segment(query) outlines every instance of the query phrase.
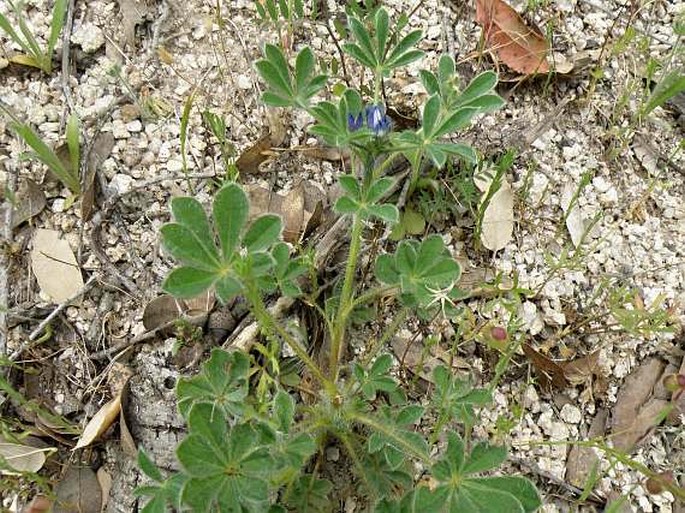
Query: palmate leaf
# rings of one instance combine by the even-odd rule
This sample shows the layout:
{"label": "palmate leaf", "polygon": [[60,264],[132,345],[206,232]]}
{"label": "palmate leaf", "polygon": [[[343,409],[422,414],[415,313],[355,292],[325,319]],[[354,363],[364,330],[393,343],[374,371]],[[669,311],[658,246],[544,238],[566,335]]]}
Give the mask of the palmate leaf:
{"label": "palmate leaf", "polygon": [[421,242],[409,240],[404,240],[399,243],[394,254],[390,255],[382,255],[377,258],[375,268],[375,273],[378,280],[389,285],[399,285],[404,296],[403,300],[407,305],[424,304],[432,297],[431,289],[448,287],[454,284],[459,280],[461,272],[460,266],[451,256],[445,247],[441,237],[437,235],[431,235]]}
{"label": "palmate leaf", "polygon": [[267,286],[270,280],[263,280],[277,263],[270,253],[271,248],[281,239],[282,221],[280,217],[272,214],[266,214],[255,219],[251,225],[246,226],[249,209],[248,199],[241,187],[233,182],[221,188],[216,194],[213,205],[214,231],[201,204],[193,198],[185,197],[172,199],[173,222],[165,224],[161,229],[163,247],[183,266],[173,270],[163,284],[163,289],[174,296],[184,298],[193,297],[213,286],[217,297],[223,304],[244,291],[246,279]]}
{"label": "palmate leaf", "polygon": [[329,480],[318,479],[311,475],[301,475],[292,487],[287,493],[285,500],[286,504],[294,511],[301,513],[324,513],[333,511],[333,505],[328,497],[333,487]]}
{"label": "palmate leaf", "polygon": [[267,44],[264,50],[265,58],[256,62],[255,67],[268,86],[267,90],[263,95],[263,99],[268,105],[283,107],[294,107],[307,108],[312,97],[324,87],[328,77],[323,74],[315,74],[315,58],[312,50],[308,47],[303,48],[296,57],[294,69],[289,66],[281,49],[275,45]]}
{"label": "palmate leaf", "polygon": [[432,466],[430,473],[434,481],[430,489],[424,485],[420,485],[404,497],[400,504],[386,504],[380,511],[417,512],[421,511],[478,513],[500,512],[531,513],[539,508],[541,504],[539,494],[531,482],[523,477],[515,476],[480,477],[475,474],[481,471],[491,469],[501,464],[506,456],[506,449],[484,443],[478,444],[470,454],[466,453],[463,441],[457,433],[448,433],[448,445],[444,455]]}
{"label": "palmate leaf", "polygon": [[388,192],[395,182],[392,178],[386,177],[377,180],[365,189],[359,179],[352,175],[344,175],[339,178],[340,185],[347,195],[339,197],[333,209],[340,214],[354,214],[359,215],[362,219],[377,218],[391,224],[399,222],[399,212],[396,206],[391,204],[377,204],[387,192]]}
{"label": "palmate leaf", "polygon": [[373,37],[369,32],[363,22],[355,16],[348,17],[348,25],[355,41],[342,46],[343,50],[364,66],[385,76],[389,76],[393,69],[406,65],[421,58],[425,53],[412,47],[421,39],[422,31],[418,30],[413,31],[406,35],[394,46],[388,45],[390,21],[386,10],[381,8],[376,11],[373,21]]}
{"label": "palmate leaf", "polygon": [[245,409],[244,401],[248,393],[249,358],[243,353],[238,351],[230,353],[219,349],[214,349],[209,360],[203,364],[201,372],[192,378],[183,378],[179,380],[177,387],[178,404],[179,412],[186,418],[192,407],[197,404],[209,404],[222,411],[223,416],[230,419],[239,416]]}
{"label": "palmate leaf", "polygon": [[189,505],[196,512],[208,512],[263,511],[267,509],[269,494],[269,475],[274,469],[274,462],[266,447],[261,445],[260,438],[254,428],[246,424],[229,425],[223,411],[210,404],[200,403],[192,407],[188,417],[189,435],[178,445],[177,456],[181,464],[190,477],[182,491],[183,502]]}

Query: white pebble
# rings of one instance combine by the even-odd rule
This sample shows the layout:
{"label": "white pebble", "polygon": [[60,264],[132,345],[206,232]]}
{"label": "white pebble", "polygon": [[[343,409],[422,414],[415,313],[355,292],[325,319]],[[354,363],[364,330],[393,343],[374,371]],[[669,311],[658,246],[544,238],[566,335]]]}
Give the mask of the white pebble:
{"label": "white pebble", "polygon": [[563,421],[570,424],[577,424],[581,422],[582,416],[581,412],[579,408],[571,404],[565,404],[562,408],[560,412],[560,416]]}

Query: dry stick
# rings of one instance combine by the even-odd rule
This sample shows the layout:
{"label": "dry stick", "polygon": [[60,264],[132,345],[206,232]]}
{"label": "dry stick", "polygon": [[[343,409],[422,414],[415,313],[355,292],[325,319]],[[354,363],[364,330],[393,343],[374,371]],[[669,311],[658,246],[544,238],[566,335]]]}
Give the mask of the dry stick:
{"label": "dry stick", "polygon": [[[6,356],[7,352],[7,343],[9,331],[7,325],[7,313],[9,309],[8,278],[10,262],[9,251],[9,246],[12,242],[13,207],[11,202],[6,202],[3,218],[3,235],[6,247],[0,251],[0,358]],[[17,188],[17,177],[16,172],[9,171],[6,187],[12,196]],[[0,369],[0,376],[4,376],[5,372],[5,368]]]}
{"label": "dry stick", "polygon": [[92,227],[90,240],[93,253],[100,262],[102,266],[122,284],[126,288],[133,294],[140,294],[140,288],[129,278],[119,271],[107,255],[102,246],[100,238],[103,223],[121,199],[128,195],[143,189],[147,189],[152,185],[163,181],[172,180],[201,179],[213,178],[216,174],[212,173],[207,173],[189,174],[181,176],[177,175],[159,177],[139,184],[124,192],[114,194],[107,199],[104,204],[102,210],[95,214],[92,219]]}
{"label": "dry stick", "polygon": [[[179,319],[173,319],[153,329],[140,334],[126,341],[94,353],[90,354],[89,357],[92,360],[100,360],[111,357],[115,353],[126,350],[138,343],[152,339],[160,332],[167,330],[176,326]],[[190,317],[184,315],[179,318],[186,321],[194,325],[199,325],[206,316],[206,314]],[[113,358],[117,359],[118,357]]]}
{"label": "dry stick", "polygon": [[34,341],[40,336],[43,331],[54,319],[58,315],[75,300],[87,293],[93,286],[97,280],[97,275],[93,274],[79,291],[57,306],[30,334],[28,340],[24,342],[21,346],[10,355],[9,360],[13,362],[17,360],[25,350],[29,348]]}

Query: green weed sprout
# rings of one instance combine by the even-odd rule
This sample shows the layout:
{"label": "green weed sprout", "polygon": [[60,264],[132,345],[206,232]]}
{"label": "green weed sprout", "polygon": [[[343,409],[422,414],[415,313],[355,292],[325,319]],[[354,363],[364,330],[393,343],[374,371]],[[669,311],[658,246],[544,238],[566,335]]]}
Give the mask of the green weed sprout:
{"label": "green weed sprout", "polygon": [[[240,185],[233,182],[221,186],[214,198],[210,216],[192,196],[171,199],[172,221],[160,228],[163,247],[180,264],[169,273],[161,288],[178,298],[190,298],[212,288],[222,304],[241,295],[261,328],[263,340],[255,345],[259,358],[243,352],[215,349],[197,376],[180,379],[177,385],[178,406],[189,432],[176,451],[182,470],[165,477],[142,450],[138,464],[153,483],[136,491],[149,499],[142,512],[183,511],[208,512],[318,512],[334,510],[330,494],[333,485],[317,473],[316,455],[328,444],[336,443],[344,452],[372,512],[535,512],[541,500],[533,484],[522,476],[484,476],[506,459],[506,448],[472,440],[457,429],[460,423],[468,435],[477,420],[477,410],[491,402],[491,393],[455,376],[446,366],[437,366],[432,375],[433,390],[424,406],[407,397],[393,373],[393,360],[384,347],[410,313],[454,315],[462,293],[457,286],[462,270],[437,233],[420,240],[401,240],[393,251],[377,256],[374,266],[375,283],[363,289],[357,281],[364,228],[371,222],[392,225],[399,220],[398,208],[387,200],[397,184],[395,178],[385,174],[390,158],[403,153],[416,167],[425,160],[441,167],[451,155],[477,159],[471,148],[441,140],[444,136],[467,125],[474,116],[503,104],[493,91],[497,76],[489,72],[479,75],[461,93],[455,88],[453,60],[443,56],[438,73],[424,72],[422,78],[430,95],[423,109],[423,124],[418,130],[394,133],[380,96],[382,80],[396,68],[420,58],[418,30],[403,37],[390,33],[388,14],[382,8],[374,14],[372,31],[355,16],[348,19],[355,40],[343,47],[374,75],[374,96],[367,102],[357,90],[346,89],[336,102],[313,100],[327,85],[327,76],[316,72],[314,55],[308,47],[299,51],[291,68],[280,48],[267,44],[264,58],[255,64],[268,87],[262,99],[271,106],[305,109],[316,121],[310,131],[332,146],[349,149],[356,158],[356,172],[339,177],[343,194],[333,208],[351,220],[349,252],[344,272],[333,298],[317,309],[331,349],[322,362],[311,356],[306,346],[266,308],[265,296],[305,296],[307,302],[316,305],[317,289],[305,295],[304,276],[317,273],[303,256],[294,256],[282,237],[282,218],[267,213],[249,222],[249,199]],[[396,298],[400,309],[379,337],[370,341],[362,357],[346,362],[342,356],[350,353],[350,325],[355,313],[390,295]],[[295,355],[309,381],[294,386],[279,358],[284,345]],[[295,390],[310,396],[306,404],[295,402]]]}
{"label": "green weed sprout", "polygon": [[7,106],[0,102],[0,111],[10,118],[9,127],[34,151],[24,154],[25,158],[39,161],[46,165],[53,174],[71,191],[74,196],[78,196],[81,192],[80,175],[80,122],[75,113],[69,116],[65,131],[65,135],[69,157],[67,162],[63,161],[58,155],[33,129],[30,125],[24,122]]}
{"label": "green weed sprout", "polygon": [[18,32],[7,17],[0,13],[0,29],[6,33],[15,43],[21,47],[24,53],[13,56],[9,61],[37,68],[48,74],[52,72],[52,60],[54,49],[64,25],[68,4],[68,0],[56,0],[53,9],[46,49],[41,46],[27,25],[23,10],[23,0],[15,3],[11,0],[6,0],[14,14]]}

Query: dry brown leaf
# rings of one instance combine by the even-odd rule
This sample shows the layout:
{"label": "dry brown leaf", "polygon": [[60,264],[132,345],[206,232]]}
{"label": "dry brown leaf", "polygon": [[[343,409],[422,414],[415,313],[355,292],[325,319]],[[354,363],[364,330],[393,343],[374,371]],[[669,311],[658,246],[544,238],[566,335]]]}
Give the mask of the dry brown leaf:
{"label": "dry brown leaf", "polygon": [[494,50],[502,62],[515,71],[523,74],[546,73],[551,70],[547,58],[549,51],[549,44],[545,37],[539,31],[528,26],[518,13],[503,0],[476,0],[476,21],[483,27],[484,37],[490,49]]}
{"label": "dry brown leaf", "polygon": [[12,228],[14,228],[38,214],[43,210],[46,204],[46,198],[40,186],[30,179],[27,178],[22,180],[16,193],[16,203],[14,206],[12,221]]}
{"label": "dry brown leaf", "polygon": [[525,342],[522,346],[523,352],[532,364],[538,378],[539,383],[542,389],[548,390],[553,386],[557,388],[563,388],[568,387],[569,383],[565,375],[563,367],[559,363],[544,355]]}
{"label": "dry brown leaf", "polygon": [[639,442],[644,441],[651,431],[655,428],[668,401],[653,397],[654,388],[660,381],[664,372],[665,366],[664,362],[656,358],[650,358],[626,377],[617,395],[617,399],[612,412],[611,433],[614,447],[625,452],[630,452]]}
{"label": "dry brown leaf", "polygon": [[181,317],[186,309],[183,300],[179,300],[169,295],[162,295],[150,301],[145,307],[143,314],[143,324],[146,330],[150,331],[161,327]]}
{"label": "dry brown leaf", "polygon": [[98,170],[104,160],[108,158],[112,151],[115,143],[114,137],[111,132],[101,132],[94,140],[87,157],[87,163],[85,172],[83,193],[81,199],[81,216],[84,221],[88,221],[91,217],[94,210],[99,182],[95,178]]}
{"label": "dry brown leaf", "polygon": [[121,405],[121,396],[118,395],[104,404],[88,423],[84,429],[76,445],[72,450],[74,451],[88,446],[101,436],[112,424],[116,420],[120,413]]}
{"label": "dry brown leaf", "polygon": [[[579,445],[573,444],[568,455],[566,465],[566,481],[575,486],[582,489],[586,486],[588,478],[594,473],[599,462],[599,458],[592,447],[587,447]],[[593,420],[586,438],[590,439],[601,436],[605,433],[605,427],[608,416],[608,410],[600,408]]]}
{"label": "dry brown leaf", "polygon": [[[497,251],[505,247],[512,237],[514,224],[514,195],[510,184],[506,179],[502,179],[498,190],[489,198],[489,202],[485,209],[481,223],[481,241],[484,247],[492,251]],[[484,193],[481,201],[487,199],[488,194]],[[488,189],[492,186],[493,182],[489,182]]]}
{"label": "dry brown leaf", "polygon": [[586,383],[591,380],[598,370],[599,350],[597,350],[583,357],[575,359],[571,361],[565,362],[559,364],[563,370],[565,377],[571,385],[580,385]]}
{"label": "dry brown leaf", "polygon": [[317,217],[320,218],[326,193],[310,181],[302,181],[285,194],[279,194],[260,186],[254,185],[244,187],[250,199],[250,220],[267,212],[279,214],[283,219],[284,226],[283,235],[285,241],[295,244],[300,242],[302,236],[315,228],[314,224],[318,223]]}
{"label": "dry brown leaf", "polygon": [[259,138],[255,143],[242,153],[235,163],[236,166],[241,174],[256,174],[259,170],[259,166],[274,154],[271,150],[272,146],[270,134],[267,133]]}
{"label": "dry brown leaf", "polygon": [[0,474],[11,475],[21,472],[38,472],[42,467],[46,460],[46,454],[55,450],[54,448],[39,448],[28,445],[8,442],[0,440],[0,455],[11,469],[8,469],[0,467]]}
{"label": "dry brown leaf", "polygon": [[100,512],[103,513],[106,511],[106,507],[108,502],[110,492],[112,488],[113,482],[112,476],[103,468],[105,467],[100,467],[96,473],[96,477],[99,485],[101,489],[101,505]]}
{"label": "dry brown leaf", "polygon": [[261,164],[276,154],[272,149],[281,146],[285,140],[286,132],[285,124],[281,118],[282,114],[274,110],[269,110],[267,113],[267,126],[263,130],[263,135],[251,146],[240,155],[235,164],[239,171],[244,174],[253,174],[258,172]]}
{"label": "dry brown leaf", "polygon": [[37,229],[34,237],[31,255],[31,266],[42,292],[48,296],[54,302],[60,304],[76,294],[84,285],[83,279],[75,257],[67,241],[59,238],[59,234],[56,230]]}
{"label": "dry brown leaf", "polygon": [[70,467],[66,472],[62,479],[57,484],[54,490],[56,498],[53,513],[100,513],[102,501],[102,492],[95,473],[89,467]]}

